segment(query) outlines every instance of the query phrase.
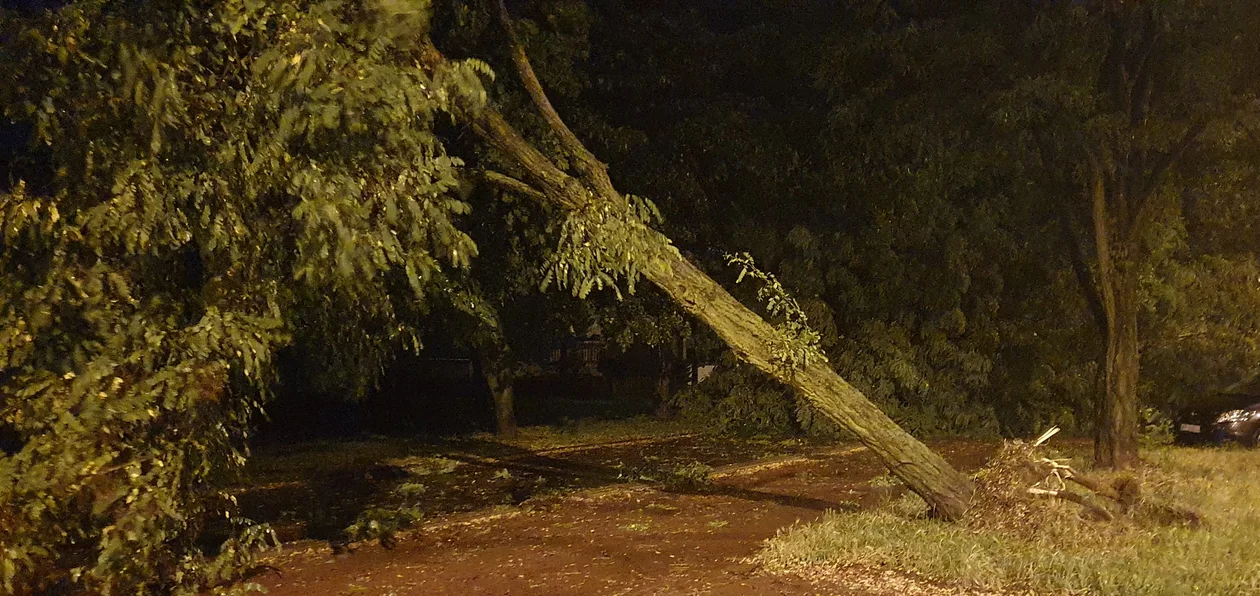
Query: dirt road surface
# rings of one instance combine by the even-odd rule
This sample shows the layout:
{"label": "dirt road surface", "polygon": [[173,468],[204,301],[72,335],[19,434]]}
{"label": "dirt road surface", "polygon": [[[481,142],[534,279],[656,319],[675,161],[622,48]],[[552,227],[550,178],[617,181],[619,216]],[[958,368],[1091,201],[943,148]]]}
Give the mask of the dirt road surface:
{"label": "dirt road surface", "polygon": [[[774,460],[720,467],[713,482],[697,489],[679,490],[641,484],[617,485],[531,500],[520,505],[436,518],[401,539],[393,550],[367,543],[348,553],[334,555],[325,543],[301,542],[290,545],[270,563],[276,568],[256,579],[275,596],[376,595],[603,595],[709,594],[718,595],[805,594],[865,595],[958,594],[967,592],[880,570],[854,570],[852,574],[834,573],[825,578],[778,576],[762,572],[746,560],[782,528],[815,520],[828,510],[844,511],[873,505],[889,494],[868,481],[884,472],[872,454],[856,446],[838,446]],[[933,445],[951,462],[967,471],[977,469],[995,449],[992,443],[950,442]]]}

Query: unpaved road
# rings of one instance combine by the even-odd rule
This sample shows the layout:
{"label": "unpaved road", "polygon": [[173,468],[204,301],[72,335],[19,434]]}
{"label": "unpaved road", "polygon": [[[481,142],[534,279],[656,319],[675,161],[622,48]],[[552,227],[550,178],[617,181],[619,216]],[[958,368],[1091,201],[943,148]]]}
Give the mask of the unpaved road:
{"label": "unpaved road", "polygon": [[[842,575],[816,581],[761,573],[743,560],[756,553],[766,539],[793,523],[814,521],[828,509],[847,510],[871,505],[883,497],[868,485],[871,478],[883,472],[876,459],[864,449],[845,446],[822,449],[774,463],[763,462],[722,468],[715,483],[701,491],[679,492],[643,485],[623,485],[528,501],[521,506],[434,519],[389,550],[367,544],[348,554],[335,555],[323,544],[307,542],[290,545],[272,563],[277,570],[257,578],[274,596],[496,594],[579,595],[612,594],[699,594],[732,595],[775,594],[941,594],[957,592],[904,578],[867,575],[860,585]],[[967,471],[977,469],[994,450],[994,443],[950,442],[933,445],[951,462]]]}

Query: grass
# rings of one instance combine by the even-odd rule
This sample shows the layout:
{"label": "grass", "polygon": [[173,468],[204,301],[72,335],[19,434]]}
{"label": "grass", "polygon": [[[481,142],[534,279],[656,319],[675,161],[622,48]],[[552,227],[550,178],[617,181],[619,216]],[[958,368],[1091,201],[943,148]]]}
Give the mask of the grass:
{"label": "grass", "polygon": [[1005,523],[1001,507],[984,510],[966,523],[948,524],[924,518],[921,501],[910,495],[868,513],[830,514],[817,524],[793,527],[771,540],[757,558],[768,568],[799,573],[846,566],[891,568],[977,589],[1012,592],[1081,593],[1109,595],[1260,594],[1260,556],[1255,547],[1260,520],[1260,450],[1161,448],[1144,453],[1147,465],[1138,472],[1147,499],[1187,506],[1201,513],[1204,523],[1199,529],[1138,513],[1111,523],[1084,521],[1076,505],[1060,501],[1038,501],[1028,504],[1032,525]]}

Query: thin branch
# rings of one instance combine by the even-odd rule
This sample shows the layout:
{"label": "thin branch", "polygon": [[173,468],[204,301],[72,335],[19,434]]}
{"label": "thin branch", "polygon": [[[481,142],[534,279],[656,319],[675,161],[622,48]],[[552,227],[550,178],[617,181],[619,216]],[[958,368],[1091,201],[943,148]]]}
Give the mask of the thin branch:
{"label": "thin branch", "polygon": [[1089,175],[1090,179],[1086,184],[1085,194],[1086,200],[1092,203],[1093,222],[1098,270],[1098,286],[1108,322],[1108,332],[1115,313],[1114,278],[1115,274],[1110,235],[1110,225],[1102,168],[1096,157],[1091,152],[1090,157]]}
{"label": "thin branch", "polygon": [[1159,186],[1170,169],[1180,161],[1197,140],[1206,128],[1206,122],[1201,121],[1191,126],[1176,145],[1157,163],[1149,175],[1147,182],[1137,199],[1137,207],[1134,213],[1131,226],[1127,233],[1130,240],[1134,240],[1152,217],[1150,206]]}
{"label": "thin branch", "polygon": [[481,178],[488,182],[508,191],[523,195],[541,201],[546,199],[545,193],[524,182],[517,179],[498,172],[486,170],[480,173]]}
{"label": "thin branch", "polygon": [[616,195],[607,173],[607,168],[594,154],[589,151],[562,119],[548,98],[531,64],[523,46],[512,25],[512,21],[504,0],[498,0],[500,21],[510,43],[513,61],[528,93],[548,125],[559,138],[563,146],[575,157],[587,181],[611,196]]}
{"label": "thin branch", "polygon": [[1114,521],[1114,515],[1108,510],[1079,494],[1064,490],[1050,490],[1035,488],[1030,488],[1026,490],[1031,495],[1063,499],[1078,504],[1099,518],[1105,521]]}

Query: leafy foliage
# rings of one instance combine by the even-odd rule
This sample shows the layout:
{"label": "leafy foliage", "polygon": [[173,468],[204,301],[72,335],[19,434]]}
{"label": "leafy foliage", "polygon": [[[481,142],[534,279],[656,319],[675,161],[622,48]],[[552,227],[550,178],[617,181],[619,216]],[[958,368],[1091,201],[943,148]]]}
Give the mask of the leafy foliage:
{"label": "leafy foliage", "polygon": [[621,297],[618,281],[624,282],[632,295],[643,268],[663,266],[661,251],[677,250],[662,243],[650,226],[660,220],[660,213],[651,201],[640,197],[628,196],[621,205],[592,202],[566,215],[558,226],[559,245],[546,265],[542,285],[544,290],[553,283],[580,298],[586,298],[593,289],[612,288]]}
{"label": "leafy foliage", "polygon": [[[673,235],[701,247],[724,247],[753,254],[800,301],[837,371],[902,423],[921,432],[977,431],[1026,435],[1052,424],[1085,432],[1092,426],[1102,337],[1088,302],[1093,273],[1089,214],[1080,203],[1081,142],[1130,138],[1124,122],[1098,93],[1097,80],[1110,26],[1091,5],[1061,1],[1014,7],[1001,3],[798,2],[790,12],[749,0],[728,7],[720,27],[692,8],[664,11],[615,2],[592,50],[599,77],[592,96],[609,103],[610,120],[642,129],[652,142],[612,165],[657,199]],[[1251,3],[1152,2],[1160,28],[1161,99],[1136,133],[1133,150],[1155,155],[1168,149],[1197,117],[1219,122],[1157,194],[1158,218],[1146,239],[1154,254],[1142,273],[1144,401],[1166,410],[1254,367],[1253,283],[1245,281],[1255,252],[1241,231],[1252,229],[1254,139],[1246,139],[1254,110],[1238,110],[1250,92],[1250,37],[1236,33],[1258,16]],[[704,69],[682,67],[702,58]],[[1107,149],[1117,159],[1130,149]]]}
{"label": "leafy foliage", "polygon": [[460,160],[447,155],[433,129],[440,118],[484,103],[484,64],[468,60],[427,72],[415,65],[427,32],[427,2],[270,2],[230,0],[210,3],[84,1],[5,26],[22,29],[6,48],[8,81],[2,100],[10,117],[34,122],[37,140],[51,150],[52,183],[45,189],[20,185],[0,197],[0,382],[0,423],[18,436],[18,450],[0,456],[0,519],[5,529],[0,567],[5,591],[75,590],[96,593],[191,593],[238,575],[266,530],[252,529],[208,555],[196,543],[206,514],[230,511],[232,503],[214,489],[216,479],[244,461],[249,425],[266,397],[274,351],[288,342],[296,325],[305,333],[343,334],[346,314],[374,324],[364,331],[378,338],[414,340],[397,307],[400,287],[420,302],[441,289],[445,269],[466,267],[477,249],[455,223],[469,208],[454,194]]}
{"label": "leafy foliage", "polygon": [[423,518],[423,513],[414,507],[405,506],[389,507],[372,507],[361,512],[355,522],[346,528],[346,534],[348,539],[356,541],[378,539],[383,546],[389,548],[393,546],[397,533],[413,525]]}
{"label": "leafy foliage", "polygon": [[774,276],[757,268],[751,255],[745,253],[727,256],[728,264],[738,266],[740,270],[736,284],[748,276],[761,283],[756,295],[772,319],[779,321],[776,327],[780,335],[773,354],[778,366],[788,371],[806,367],[815,362],[826,362],[827,358],[818,347],[820,334],[809,327],[808,318],[796,300],[788,293]]}

